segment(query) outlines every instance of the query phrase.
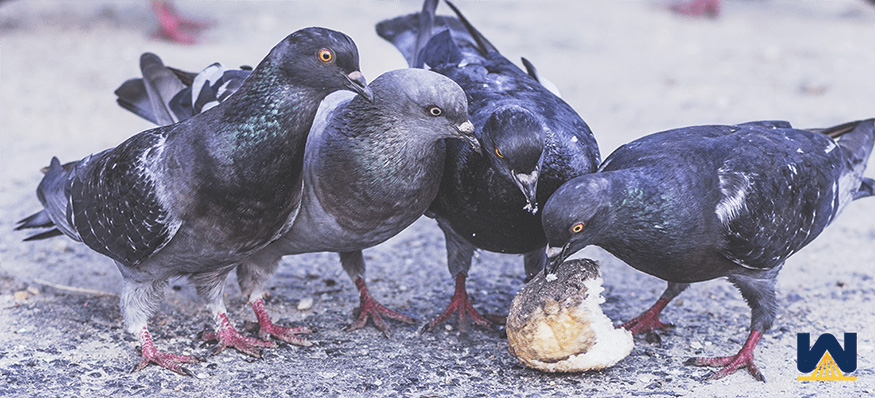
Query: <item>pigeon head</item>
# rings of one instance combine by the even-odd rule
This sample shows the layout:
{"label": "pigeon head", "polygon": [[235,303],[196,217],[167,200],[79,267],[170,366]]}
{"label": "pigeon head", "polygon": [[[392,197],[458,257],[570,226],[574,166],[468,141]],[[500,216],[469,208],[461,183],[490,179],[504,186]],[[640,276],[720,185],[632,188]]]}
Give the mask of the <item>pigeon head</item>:
{"label": "pigeon head", "polygon": [[494,168],[511,181],[519,188],[525,197],[527,204],[524,208],[534,214],[538,210],[536,197],[538,180],[544,144],[544,129],[542,123],[529,111],[519,106],[511,106],[497,110],[485,122],[482,129],[482,139],[486,154]]}
{"label": "pigeon head", "polygon": [[343,89],[351,90],[369,100],[373,99],[372,93],[359,69],[359,57],[357,47],[350,37],[340,32],[318,27],[311,27],[295,31],[273,48],[263,63],[270,63],[285,78],[296,84],[314,88],[326,94]]}
{"label": "pigeon head", "polygon": [[598,238],[608,227],[609,215],[610,181],[599,174],[587,174],[571,180],[562,185],[550,198],[545,204],[542,216],[542,223],[547,240],[547,271],[551,273],[569,256],[589,245],[599,243]]}
{"label": "pigeon head", "polygon": [[463,140],[476,151],[481,152],[481,146],[474,133],[474,126],[468,119],[467,97],[459,85],[445,76],[427,70],[410,68],[386,72],[373,81],[370,85],[374,93],[373,107],[381,108],[381,114],[393,116],[396,125],[408,134],[420,134],[423,143],[437,139],[451,138]]}

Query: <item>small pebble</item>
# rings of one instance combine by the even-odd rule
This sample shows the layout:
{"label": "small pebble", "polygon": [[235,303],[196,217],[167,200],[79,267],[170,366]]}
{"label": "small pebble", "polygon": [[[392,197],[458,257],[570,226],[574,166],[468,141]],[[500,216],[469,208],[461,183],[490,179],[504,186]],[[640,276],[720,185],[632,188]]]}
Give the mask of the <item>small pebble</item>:
{"label": "small pebble", "polygon": [[690,346],[695,349],[702,349],[703,347],[703,345],[697,341],[695,341],[691,343]]}
{"label": "small pebble", "polygon": [[210,376],[206,373],[202,372],[196,375],[196,378],[200,379],[204,379],[209,377]]}
{"label": "small pebble", "polygon": [[549,274],[547,274],[545,278],[547,282],[551,282],[557,280],[558,278],[555,274],[551,273]]}
{"label": "small pebble", "polygon": [[301,311],[304,311],[311,308],[312,307],[314,302],[313,298],[308,297],[299,301],[297,305],[297,309]]}
{"label": "small pebble", "polygon": [[23,301],[27,300],[28,296],[28,292],[26,291],[18,291],[13,294],[15,301]]}

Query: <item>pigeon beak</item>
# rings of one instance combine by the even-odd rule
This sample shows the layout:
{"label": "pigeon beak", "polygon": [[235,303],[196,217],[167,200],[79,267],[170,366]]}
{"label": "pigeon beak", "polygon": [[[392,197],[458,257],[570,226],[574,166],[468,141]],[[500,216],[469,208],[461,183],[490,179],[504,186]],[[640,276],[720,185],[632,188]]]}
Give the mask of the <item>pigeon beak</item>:
{"label": "pigeon beak", "polygon": [[560,247],[547,246],[546,251],[547,261],[547,265],[545,268],[545,272],[548,274],[554,273],[558,267],[568,256],[567,252],[570,244],[566,243],[564,246]]}
{"label": "pigeon beak", "polygon": [[471,121],[467,119],[465,122],[455,127],[460,134],[462,139],[472,147],[478,154],[482,154],[482,148],[474,133],[475,129]]}
{"label": "pigeon beak", "polygon": [[536,196],[537,192],[537,185],[539,174],[539,169],[535,168],[530,174],[520,173],[514,173],[513,176],[514,181],[522,192],[527,202],[526,206],[523,209],[528,211],[532,214],[537,213],[538,209]]}
{"label": "pigeon beak", "polygon": [[346,75],[347,82],[345,86],[349,89],[355,92],[365,98],[369,102],[373,102],[374,98],[372,90],[367,86],[366,81],[363,75],[360,71],[354,71]]}

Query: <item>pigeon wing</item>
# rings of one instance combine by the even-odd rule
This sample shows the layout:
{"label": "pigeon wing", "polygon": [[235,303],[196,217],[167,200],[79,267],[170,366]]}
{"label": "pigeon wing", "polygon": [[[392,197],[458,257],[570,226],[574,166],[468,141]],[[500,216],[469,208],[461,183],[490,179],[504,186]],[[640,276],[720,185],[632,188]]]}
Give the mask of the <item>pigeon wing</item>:
{"label": "pigeon wing", "polygon": [[[721,200],[716,204],[715,212],[721,224],[725,239],[721,250],[726,257],[743,267],[755,269],[769,269],[779,266],[791,255],[812,241],[832,220],[838,209],[838,181],[841,171],[842,158],[833,141],[824,135],[787,128],[782,124],[748,124],[726,143],[735,147],[717,171]],[[765,135],[762,130],[769,130]]]}
{"label": "pigeon wing", "polygon": [[158,162],[164,149],[167,129],[159,128],[138,134],[114,149],[85,159],[78,163],[67,184],[68,195],[67,217],[83,242],[94,250],[128,266],[136,266],[169,243],[181,224],[171,216],[159,193]]}

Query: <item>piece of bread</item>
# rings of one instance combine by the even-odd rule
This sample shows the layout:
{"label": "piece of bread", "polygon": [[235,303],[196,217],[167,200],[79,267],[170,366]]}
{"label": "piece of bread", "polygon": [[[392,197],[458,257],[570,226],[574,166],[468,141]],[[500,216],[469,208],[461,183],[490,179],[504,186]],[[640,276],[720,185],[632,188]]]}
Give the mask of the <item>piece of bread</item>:
{"label": "piece of bread", "polygon": [[507,320],[507,333],[510,352],[526,366],[548,372],[577,372],[610,367],[629,354],[634,346],[631,332],[621,328],[615,329],[612,322],[601,310],[599,305],[604,302],[602,283],[597,264],[590,259],[568,261],[559,266],[555,274],[540,273],[522,288],[513,301]]}

